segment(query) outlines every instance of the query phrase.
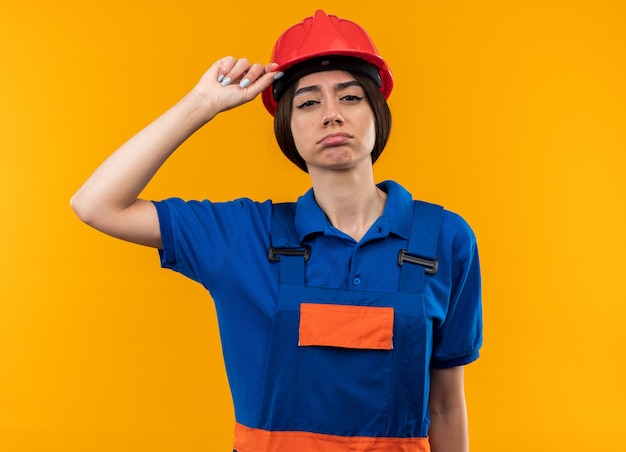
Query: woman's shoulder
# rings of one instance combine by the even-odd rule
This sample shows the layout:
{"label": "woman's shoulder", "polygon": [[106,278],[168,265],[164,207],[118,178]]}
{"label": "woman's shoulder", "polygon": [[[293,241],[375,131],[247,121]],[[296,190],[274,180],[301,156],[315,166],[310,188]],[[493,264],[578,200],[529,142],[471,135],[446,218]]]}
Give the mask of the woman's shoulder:
{"label": "woman's shoulder", "polygon": [[477,245],[477,240],[474,231],[468,221],[461,215],[454,211],[444,209],[443,215],[440,242],[443,247],[448,249],[454,254],[473,255]]}
{"label": "woman's shoulder", "polygon": [[468,221],[460,214],[454,211],[449,210],[444,207],[443,214],[443,227],[448,229],[462,233],[465,233],[473,235],[474,233],[472,228]]}

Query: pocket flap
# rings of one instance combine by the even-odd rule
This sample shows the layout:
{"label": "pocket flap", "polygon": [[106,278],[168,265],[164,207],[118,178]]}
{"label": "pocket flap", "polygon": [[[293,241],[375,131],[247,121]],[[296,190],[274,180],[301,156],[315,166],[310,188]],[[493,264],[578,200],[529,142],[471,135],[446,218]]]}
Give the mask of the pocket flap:
{"label": "pocket flap", "polygon": [[383,307],[357,306],[330,304],[301,303],[300,311],[299,346],[327,346],[360,349],[370,349],[391,350],[394,318],[394,307]]}

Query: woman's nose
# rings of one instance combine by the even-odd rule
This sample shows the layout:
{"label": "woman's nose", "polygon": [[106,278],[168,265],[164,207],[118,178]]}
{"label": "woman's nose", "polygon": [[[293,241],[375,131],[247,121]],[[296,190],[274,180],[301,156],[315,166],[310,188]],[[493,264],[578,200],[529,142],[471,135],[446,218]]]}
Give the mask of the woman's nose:
{"label": "woman's nose", "polygon": [[342,124],[344,121],[336,105],[330,104],[325,108],[324,115],[322,118],[322,125],[327,126],[333,124]]}
{"label": "woman's nose", "polygon": [[342,124],[344,121],[340,114],[338,113],[331,113],[333,114],[328,114],[323,117],[322,121],[324,126],[327,126],[333,124]]}

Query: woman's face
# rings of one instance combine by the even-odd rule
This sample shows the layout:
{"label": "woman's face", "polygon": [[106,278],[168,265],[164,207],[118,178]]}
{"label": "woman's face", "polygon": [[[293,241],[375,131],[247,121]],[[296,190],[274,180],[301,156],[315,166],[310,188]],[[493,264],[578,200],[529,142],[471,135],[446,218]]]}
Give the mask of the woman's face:
{"label": "woman's face", "polygon": [[334,170],[351,169],[360,165],[372,166],[371,153],[375,143],[375,117],[364,90],[351,74],[344,71],[323,71],[304,76],[298,81],[293,101],[291,128],[294,142],[299,153],[306,163],[309,172],[321,169]]}

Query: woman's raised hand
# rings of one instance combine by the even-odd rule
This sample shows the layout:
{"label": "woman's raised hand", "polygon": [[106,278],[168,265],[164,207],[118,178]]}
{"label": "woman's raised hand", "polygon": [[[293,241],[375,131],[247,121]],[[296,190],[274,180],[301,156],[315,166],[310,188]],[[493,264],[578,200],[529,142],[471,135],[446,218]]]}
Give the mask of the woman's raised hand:
{"label": "woman's raised hand", "polygon": [[265,89],[271,85],[274,80],[283,74],[275,71],[277,64],[273,63],[264,66],[258,63],[252,64],[245,58],[237,59],[228,55],[214,63],[211,67],[201,78],[191,92],[205,103],[211,116],[236,107],[252,100]]}

